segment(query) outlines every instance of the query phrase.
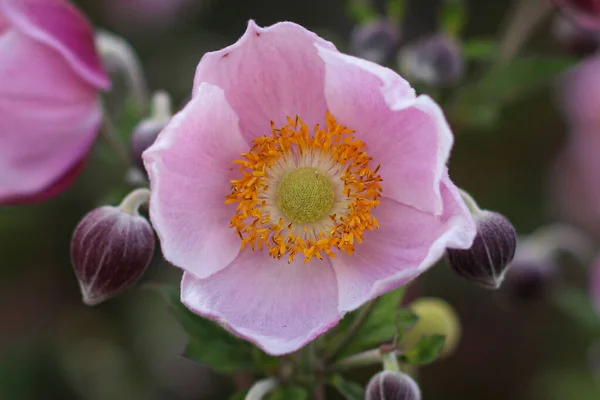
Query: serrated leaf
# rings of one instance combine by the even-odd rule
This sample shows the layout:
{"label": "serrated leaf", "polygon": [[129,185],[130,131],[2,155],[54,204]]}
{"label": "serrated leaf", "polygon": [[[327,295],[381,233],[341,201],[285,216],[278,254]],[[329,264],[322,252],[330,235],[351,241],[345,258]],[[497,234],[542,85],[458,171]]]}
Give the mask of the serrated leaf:
{"label": "serrated leaf", "polygon": [[418,322],[419,318],[413,311],[407,308],[399,308],[397,315],[397,325],[398,339],[397,337],[398,342],[401,341],[405,333],[414,327],[417,322]]}
{"label": "serrated leaf", "polygon": [[401,361],[409,364],[418,365],[424,365],[433,362],[439,355],[443,348],[445,340],[444,335],[437,335],[423,336],[414,348],[400,356]]}
{"label": "serrated leaf", "polygon": [[496,55],[498,50],[498,42],[492,39],[473,39],[465,42],[462,49],[463,55],[467,60],[481,61],[485,61],[493,59]]}
{"label": "serrated leaf", "polygon": [[196,362],[208,365],[216,371],[226,373],[244,370],[261,370],[255,363],[256,357],[254,353],[261,350],[256,349],[249,343],[235,337],[216,324],[191,312],[180,301],[178,288],[168,285],[147,285],[146,287],[156,291],[165,300],[179,322],[190,337],[190,341],[184,353],[186,357]]}
{"label": "serrated leaf", "polygon": [[345,399],[350,400],[364,400],[365,393],[363,387],[357,383],[345,380],[341,375],[334,375],[329,382],[339,393],[343,395]]}
{"label": "serrated leaf", "polygon": [[287,387],[283,387],[276,390],[266,398],[269,400],[309,400],[309,395],[308,391],[304,388],[300,386],[291,386]]}
{"label": "serrated leaf", "polygon": [[[376,302],[368,316],[356,331],[354,338],[344,350],[340,356],[347,356],[369,349],[386,342],[391,342],[397,331],[397,311],[402,301],[404,294],[404,287],[403,287],[386,294],[375,300]],[[350,316],[350,320],[356,317],[357,313],[355,312]]]}
{"label": "serrated leaf", "polygon": [[562,287],[554,292],[553,297],[555,303],[561,311],[568,315],[582,327],[593,333],[600,332],[600,314],[593,304],[591,299],[587,293],[576,287],[567,285],[562,285]]}
{"label": "serrated leaf", "polygon": [[571,58],[557,57],[552,58],[546,57],[531,57],[514,60],[508,63],[495,66],[479,79],[461,88],[452,100],[449,107],[451,118],[464,126],[480,128],[488,128],[493,126],[497,123],[502,107],[510,102],[523,97],[542,87],[574,64],[575,60]]}

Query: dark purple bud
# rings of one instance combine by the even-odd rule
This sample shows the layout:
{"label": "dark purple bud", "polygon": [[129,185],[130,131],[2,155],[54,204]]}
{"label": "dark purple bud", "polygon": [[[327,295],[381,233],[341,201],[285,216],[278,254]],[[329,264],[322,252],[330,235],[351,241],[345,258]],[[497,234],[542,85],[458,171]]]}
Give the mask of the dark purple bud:
{"label": "dark purple bud", "polygon": [[171,99],[167,92],[159,91],[153,95],[152,104],[152,117],[142,121],[135,127],[131,137],[131,141],[130,145],[131,151],[131,157],[134,165],[142,171],[146,171],[142,159],[142,153],[153,144],[159,134],[164,128],[170,120],[172,114],[171,109]]}
{"label": "dark purple bud", "polygon": [[564,15],[571,20],[577,25],[584,29],[593,31],[600,32],[600,0],[554,0],[554,1]]}
{"label": "dark purple bud", "polygon": [[590,55],[597,51],[600,46],[600,33],[585,29],[575,23],[572,19],[559,14],[555,16],[553,23],[553,32],[558,41],[567,52],[577,55],[582,56]]}
{"label": "dark purple bud", "polygon": [[465,63],[462,51],[461,44],[455,39],[449,36],[442,34],[438,34],[421,40],[402,49],[398,55],[398,63],[401,73],[409,80],[426,84],[433,87],[444,87],[453,85],[459,82],[463,77],[465,69]]}
{"label": "dark purple bud", "polygon": [[128,195],[119,207],[105,206],[93,210],[84,217],[75,229],[71,243],[71,261],[80,285],[84,304],[95,305],[119,294],[128,288],[143,275],[151,260],[155,245],[154,232],[149,222],[138,213],[139,206],[147,201],[149,194],[148,189],[139,189]]}
{"label": "dark purple bud", "polygon": [[384,65],[392,62],[400,44],[400,32],[398,26],[391,21],[386,19],[380,19],[369,22],[367,25],[359,25],[355,27],[351,35],[350,46],[353,53],[360,57],[376,63]]}
{"label": "dark purple bud", "polygon": [[365,400],[421,400],[421,393],[419,387],[415,381],[407,374],[385,370],[372,377],[368,384],[366,391]]}
{"label": "dark purple bud", "polygon": [[142,153],[154,143],[159,133],[163,130],[166,125],[167,121],[148,119],[139,123],[134,130],[131,136],[130,148],[131,154],[131,158],[135,166],[144,172],[145,170],[142,158]]}
{"label": "dark purple bud", "polygon": [[506,273],[504,287],[513,299],[525,301],[529,301],[541,298],[548,292],[555,280],[558,270],[558,266],[554,251],[547,249],[533,237],[525,237],[519,241],[515,255],[510,268]]}
{"label": "dark purple bud", "polygon": [[478,211],[473,215],[477,226],[477,234],[471,248],[467,250],[447,249],[447,259],[450,266],[456,273],[469,281],[489,289],[496,289],[500,287],[507,269],[514,256],[516,248],[516,232],[511,223],[503,215],[490,211]]}

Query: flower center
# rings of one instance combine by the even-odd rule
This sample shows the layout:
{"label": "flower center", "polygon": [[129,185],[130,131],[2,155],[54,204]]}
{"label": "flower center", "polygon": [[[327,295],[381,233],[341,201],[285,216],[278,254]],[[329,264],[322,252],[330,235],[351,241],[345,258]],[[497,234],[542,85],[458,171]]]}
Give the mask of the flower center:
{"label": "flower center", "polygon": [[334,202],[334,193],[333,186],[328,177],[323,174],[316,167],[301,167],[288,172],[283,176],[279,185],[278,192],[277,203],[281,210],[292,222],[302,224],[319,220],[330,211]]}
{"label": "flower center", "polygon": [[231,193],[226,196],[225,204],[238,204],[230,223],[241,238],[242,251],[248,246],[254,251],[268,250],[270,256],[279,259],[287,255],[289,263],[300,253],[308,263],[314,256],[322,260],[323,254],[335,258],[337,250],[352,255],[355,245],[363,241],[364,231],[379,228],[378,220],[370,214],[379,203],[382,178],[377,174],[379,167],[371,170],[365,144],[352,136],[353,131],[337,123],[333,116],[327,112],[326,127],[315,126],[312,134],[300,118],[293,119],[288,117],[288,124],[278,129],[271,123],[272,135],[255,138],[249,152],[241,154],[242,159],[233,161],[238,165],[241,176],[231,181]]}

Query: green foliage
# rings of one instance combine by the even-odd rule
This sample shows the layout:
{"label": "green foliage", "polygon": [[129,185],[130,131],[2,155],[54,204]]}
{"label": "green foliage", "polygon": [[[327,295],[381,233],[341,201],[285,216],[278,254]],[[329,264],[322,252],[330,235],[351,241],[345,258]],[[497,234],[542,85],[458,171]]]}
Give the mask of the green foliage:
{"label": "green foliage", "polygon": [[568,315],[580,325],[591,333],[595,333],[600,334],[600,318],[596,309],[592,303],[591,299],[587,293],[576,287],[564,284],[553,293],[555,303],[559,309]]}
{"label": "green foliage", "polygon": [[413,328],[420,318],[411,310],[407,308],[400,308],[397,313],[397,330],[398,334],[397,341],[400,342],[406,332]]}
{"label": "green foliage", "polygon": [[493,67],[479,79],[462,87],[452,100],[449,109],[452,120],[463,126],[481,129],[489,129],[497,123],[501,114],[502,107],[508,103],[523,97],[544,86],[574,63],[574,59],[561,57],[529,57],[515,60],[509,63],[497,65]]}
{"label": "green foliage", "polygon": [[266,397],[269,400],[309,400],[309,394],[307,390],[303,387],[299,386],[289,386],[287,387],[283,387],[276,390],[273,393]]}
{"label": "green foliage", "polygon": [[405,13],[405,0],[388,0],[387,5],[387,16],[398,21],[402,21],[404,17]]}
{"label": "green foliage", "polygon": [[365,23],[376,18],[377,18],[377,13],[372,7],[369,1],[363,0],[352,0],[348,2],[347,11],[351,19],[355,20],[359,23]]}
{"label": "green foliage", "polygon": [[165,301],[190,337],[190,341],[184,353],[186,357],[196,362],[208,365],[216,371],[226,373],[241,371],[262,371],[268,366],[277,365],[277,359],[267,355],[247,342],[233,336],[216,324],[189,311],[179,300],[179,290],[175,287],[167,285],[148,285],[147,287],[158,292]]}
{"label": "green foliage", "polygon": [[433,362],[438,357],[444,346],[445,338],[443,335],[436,335],[424,336],[420,339],[416,346],[412,349],[400,356],[400,360],[405,363],[416,365],[424,365]]}
{"label": "green foliage", "polygon": [[[398,310],[404,295],[404,288],[401,288],[384,295],[375,300],[375,303],[367,317],[357,330],[354,338],[340,355],[347,356],[369,349],[386,342],[391,342],[397,332],[398,326],[397,320]],[[353,312],[348,319],[350,323],[359,313]]]}
{"label": "green foliage", "polygon": [[364,388],[360,385],[354,382],[348,381],[344,379],[341,375],[334,375],[329,382],[334,388],[348,400],[364,400]]}
{"label": "green foliage", "polygon": [[466,60],[473,61],[487,61],[491,60],[496,56],[498,49],[498,44],[495,40],[489,39],[473,39],[467,41],[463,43],[462,51],[464,56]]}
{"label": "green foliage", "polygon": [[463,0],[444,0],[441,9],[440,18],[442,29],[450,35],[457,36],[462,32],[467,20],[467,7]]}

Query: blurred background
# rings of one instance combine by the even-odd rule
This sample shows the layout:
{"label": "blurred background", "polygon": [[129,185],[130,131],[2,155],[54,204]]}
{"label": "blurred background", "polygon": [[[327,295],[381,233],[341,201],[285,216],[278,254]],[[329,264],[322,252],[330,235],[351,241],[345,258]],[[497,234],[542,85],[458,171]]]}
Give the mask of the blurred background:
{"label": "blurred background", "polygon": [[[95,206],[117,203],[124,190],[122,183],[123,167],[107,157],[101,143],[74,186],[46,203],[0,209],[0,399],[226,399],[234,390],[231,378],[219,375],[180,356],[188,338],[157,295],[137,287],[115,299],[93,308],[83,305],[68,255],[72,231],[83,215]],[[419,370],[424,399],[523,400],[600,399],[600,381],[594,371],[593,341],[599,337],[560,309],[550,296],[519,296],[506,288],[492,293],[460,280],[441,262],[411,287],[413,294],[442,297],[456,308],[463,326],[463,336],[455,354]],[[82,0],[75,2],[98,27],[125,37],[139,53],[151,90],[164,89],[171,93],[177,110],[189,97],[195,68],[203,53],[232,44],[244,31],[249,18],[264,26],[283,20],[294,21],[334,42],[341,51],[356,53],[362,50],[352,42],[359,25],[370,19],[345,0]],[[564,159],[570,133],[558,107],[554,71],[541,85],[512,97],[482,123],[467,122],[459,112],[448,116],[457,136],[449,168],[454,181],[476,197],[481,207],[501,212],[512,221],[520,234],[527,235],[539,227],[568,217],[556,206],[557,170],[567,170],[556,162]],[[486,44],[502,43],[514,1],[466,1],[468,13],[459,41],[486,47],[466,61],[466,78],[444,89],[414,82],[417,88],[439,99],[448,111],[456,103],[455,96],[463,86],[475,85],[488,66]],[[395,22],[401,49],[439,30],[439,0],[412,0],[404,13],[404,22]],[[520,52],[576,61],[556,33],[555,18],[547,15]],[[163,262],[157,254],[143,282],[177,282],[181,272]],[[574,259],[560,259],[560,269],[576,287],[587,288],[587,270]],[[352,377],[364,383],[376,370],[366,370]],[[397,69],[395,51],[381,62]],[[546,72],[539,71],[526,78],[533,80]],[[489,110],[469,109],[476,116]],[[371,10],[382,10],[376,3]]]}

